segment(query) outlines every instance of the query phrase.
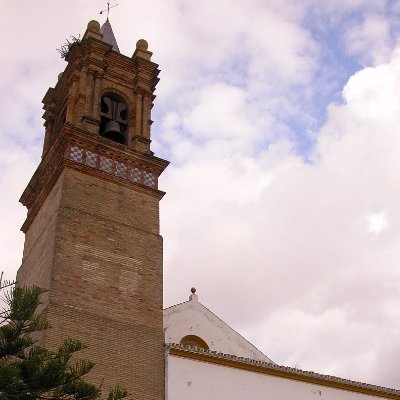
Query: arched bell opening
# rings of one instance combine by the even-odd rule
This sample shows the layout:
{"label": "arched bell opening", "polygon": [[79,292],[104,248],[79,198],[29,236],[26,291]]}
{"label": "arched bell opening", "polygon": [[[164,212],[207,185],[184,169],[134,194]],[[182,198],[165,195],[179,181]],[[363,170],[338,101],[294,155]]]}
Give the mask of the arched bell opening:
{"label": "arched bell opening", "polygon": [[209,346],[208,345],[203,339],[198,336],[194,335],[186,335],[188,336],[184,336],[180,341],[180,344],[187,345],[194,347],[201,348],[205,350],[209,350]]}
{"label": "arched bell opening", "polygon": [[115,142],[123,144],[127,144],[127,137],[126,139],[128,120],[128,112],[127,105],[121,97],[113,93],[109,94],[105,94],[101,99],[100,128],[100,135]]}

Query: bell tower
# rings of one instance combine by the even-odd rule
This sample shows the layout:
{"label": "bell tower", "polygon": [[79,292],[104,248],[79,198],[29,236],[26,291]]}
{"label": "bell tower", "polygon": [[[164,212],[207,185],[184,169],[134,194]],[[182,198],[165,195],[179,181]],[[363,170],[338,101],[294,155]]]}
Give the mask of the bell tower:
{"label": "bell tower", "polygon": [[66,56],[67,65],[54,88],[50,88],[43,99],[45,133],[42,160],[19,201],[28,208],[27,218],[22,227],[25,237],[23,260],[17,276],[18,285],[36,285],[48,289],[42,305],[52,328],[43,332],[43,342],[52,349],[68,336],[79,339],[88,346],[82,355],[97,364],[88,379],[106,389],[117,384],[124,386],[135,400],[164,400],[164,371],[162,293],[162,238],[159,233],[159,202],[165,193],[158,189],[158,178],[169,163],[155,156],[150,149],[151,112],[159,71],[145,40],[139,40],[131,58],[120,54],[109,20],[100,28],[98,21],[90,21],[81,42],[72,43]]}

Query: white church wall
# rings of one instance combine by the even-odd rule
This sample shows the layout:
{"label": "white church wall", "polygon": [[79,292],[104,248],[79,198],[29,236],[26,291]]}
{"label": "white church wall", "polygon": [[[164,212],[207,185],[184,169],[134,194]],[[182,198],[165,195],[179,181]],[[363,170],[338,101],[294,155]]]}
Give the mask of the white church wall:
{"label": "white church wall", "polygon": [[203,339],[208,345],[211,350],[267,362],[271,360],[244,338],[225,323],[209,310],[197,301],[197,296],[191,296],[191,300],[171,307],[164,310],[164,321],[165,343],[179,343],[182,338],[187,335],[195,335]]}
{"label": "white church wall", "polygon": [[211,363],[178,357],[169,355],[167,361],[167,400],[219,400],[223,399],[236,400],[316,400],[360,400],[377,399],[377,397],[369,395],[283,378]]}

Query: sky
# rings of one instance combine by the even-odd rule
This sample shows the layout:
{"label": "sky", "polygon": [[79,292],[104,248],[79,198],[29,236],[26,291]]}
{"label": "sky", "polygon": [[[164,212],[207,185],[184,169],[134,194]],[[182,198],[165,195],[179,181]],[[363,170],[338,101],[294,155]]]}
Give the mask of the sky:
{"label": "sky", "polygon": [[[186,300],[195,285],[200,301],[279,364],[400,389],[399,365],[400,353],[400,93],[400,2],[380,0],[202,0],[136,1],[118,0],[119,5],[111,10],[110,19],[121,53],[131,56],[138,39],[145,38],[161,71],[153,113],[152,148],[156,155],[172,162],[160,180],[160,189],[167,192],[161,203],[161,232],[164,238],[164,301],[166,307]],[[44,132],[41,101],[48,87],[56,85],[57,75],[67,66],[56,50],[70,37],[84,34],[88,20],[104,21],[105,0],[34,1],[4,2],[1,23],[0,96],[0,249],[6,278],[13,279],[20,264],[24,237],[19,230],[27,213],[18,200],[40,160]]]}

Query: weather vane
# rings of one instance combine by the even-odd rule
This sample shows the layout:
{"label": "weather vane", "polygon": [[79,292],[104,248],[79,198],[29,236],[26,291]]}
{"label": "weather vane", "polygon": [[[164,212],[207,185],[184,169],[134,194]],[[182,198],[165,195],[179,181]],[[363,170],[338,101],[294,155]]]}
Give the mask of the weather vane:
{"label": "weather vane", "polygon": [[[115,7],[119,5],[117,4],[116,4],[110,7],[110,1],[107,1],[107,9],[100,11],[100,14],[104,14],[102,13],[107,12],[107,20],[108,20],[110,9]],[[115,1],[117,0],[113,0]]]}

